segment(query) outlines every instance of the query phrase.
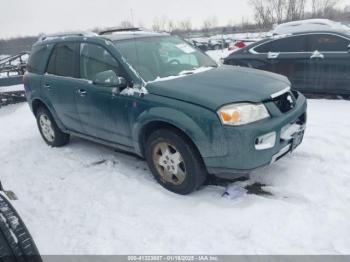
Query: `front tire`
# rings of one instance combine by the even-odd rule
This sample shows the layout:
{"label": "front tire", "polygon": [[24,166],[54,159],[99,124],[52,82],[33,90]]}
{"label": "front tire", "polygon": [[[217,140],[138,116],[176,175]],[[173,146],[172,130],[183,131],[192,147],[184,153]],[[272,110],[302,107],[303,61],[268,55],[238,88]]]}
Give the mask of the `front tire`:
{"label": "front tire", "polygon": [[179,132],[174,130],[166,129],[160,129],[151,134],[147,141],[145,150],[147,163],[154,177],[163,187],[172,192],[183,195],[187,195],[196,190],[206,181],[207,173],[202,160],[198,152],[194,147],[191,141]]}
{"label": "front tire", "polygon": [[50,146],[55,147],[60,147],[66,145],[69,141],[69,135],[65,133],[62,132],[57,125],[51,114],[46,108],[42,107],[37,110],[36,116],[37,122],[37,123],[40,133],[45,142]]}

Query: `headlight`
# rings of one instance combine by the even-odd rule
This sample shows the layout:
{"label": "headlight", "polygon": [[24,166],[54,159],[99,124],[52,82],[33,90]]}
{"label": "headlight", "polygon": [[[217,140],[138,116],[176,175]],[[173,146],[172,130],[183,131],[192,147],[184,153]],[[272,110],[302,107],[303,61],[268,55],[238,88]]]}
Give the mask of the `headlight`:
{"label": "headlight", "polygon": [[254,122],[270,117],[270,116],[266,108],[263,104],[240,103],[236,103],[238,104],[233,104],[225,106],[218,110],[218,114],[220,118],[223,125],[237,126],[242,125],[248,124]]}

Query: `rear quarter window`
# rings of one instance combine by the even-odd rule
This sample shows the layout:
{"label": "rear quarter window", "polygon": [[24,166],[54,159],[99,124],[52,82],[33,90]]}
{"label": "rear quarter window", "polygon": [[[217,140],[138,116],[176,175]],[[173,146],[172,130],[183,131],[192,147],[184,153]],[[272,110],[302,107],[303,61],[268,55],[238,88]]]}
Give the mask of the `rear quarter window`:
{"label": "rear quarter window", "polygon": [[45,70],[45,68],[49,54],[49,47],[46,45],[41,45],[39,46],[34,46],[31,51],[27,66],[27,71],[31,73],[34,73],[43,74]]}

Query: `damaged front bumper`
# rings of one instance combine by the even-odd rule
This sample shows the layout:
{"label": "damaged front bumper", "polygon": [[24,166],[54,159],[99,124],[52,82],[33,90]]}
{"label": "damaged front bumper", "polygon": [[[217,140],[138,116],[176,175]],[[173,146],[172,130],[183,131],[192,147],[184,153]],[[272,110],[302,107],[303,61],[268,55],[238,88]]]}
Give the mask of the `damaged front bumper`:
{"label": "damaged front bumper", "polygon": [[274,163],[292,151],[302,143],[306,126],[306,116],[307,103],[305,97],[300,95],[297,100],[295,108],[286,114],[282,114],[260,122],[238,128],[224,127],[227,144],[223,145],[228,147],[228,154],[223,157],[204,158],[208,172],[222,178],[236,178],[243,175],[247,175],[252,171],[258,168]]}

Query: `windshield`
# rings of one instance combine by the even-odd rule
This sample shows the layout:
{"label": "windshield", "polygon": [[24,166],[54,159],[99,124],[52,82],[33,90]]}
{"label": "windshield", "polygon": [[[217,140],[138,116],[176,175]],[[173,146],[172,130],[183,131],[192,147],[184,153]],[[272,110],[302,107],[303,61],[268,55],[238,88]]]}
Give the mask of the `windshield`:
{"label": "windshield", "polygon": [[155,37],[135,38],[132,39],[115,41],[115,45],[121,53],[146,82],[155,80],[159,78],[163,78],[185,74],[189,74],[201,71],[197,69],[202,69],[210,67],[217,67],[217,64],[210,58],[199,50],[177,37],[167,36],[159,36]]}

